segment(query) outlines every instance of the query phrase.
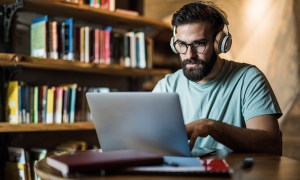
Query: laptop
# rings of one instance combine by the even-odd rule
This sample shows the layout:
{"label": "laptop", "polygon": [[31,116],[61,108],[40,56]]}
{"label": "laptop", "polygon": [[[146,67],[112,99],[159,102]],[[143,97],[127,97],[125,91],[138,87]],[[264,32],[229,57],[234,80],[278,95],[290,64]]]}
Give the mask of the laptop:
{"label": "laptop", "polygon": [[[183,118],[178,94],[174,93],[131,92],[114,92],[108,93],[88,92],[86,95],[98,138],[102,151],[107,151],[127,149],[133,149],[142,150],[159,154],[165,156],[192,156],[188,143],[188,139]],[[214,152],[210,149],[198,149],[193,156],[200,156]]]}

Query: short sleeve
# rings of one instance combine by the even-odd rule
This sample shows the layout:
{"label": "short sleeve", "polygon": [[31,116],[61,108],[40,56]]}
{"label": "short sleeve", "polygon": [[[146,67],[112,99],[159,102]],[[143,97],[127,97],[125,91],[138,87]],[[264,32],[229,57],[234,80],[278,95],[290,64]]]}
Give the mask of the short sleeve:
{"label": "short sleeve", "polygon": [[243,90],[244,90],[243,105],[243,109],[242,109],[245,120],[248,120],[256,116],[258,116],[268,114],[273,114],[277,116],[278,119],[282,114],[281,110],[278,103],[274,93],[267,79],[261,71],[254,66],[248,70],[243,79],[244,83]]}

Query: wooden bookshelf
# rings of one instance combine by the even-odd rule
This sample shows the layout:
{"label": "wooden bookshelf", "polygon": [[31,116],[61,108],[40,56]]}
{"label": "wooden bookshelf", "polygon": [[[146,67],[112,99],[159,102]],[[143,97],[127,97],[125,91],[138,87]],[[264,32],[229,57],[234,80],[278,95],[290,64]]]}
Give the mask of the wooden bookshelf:
{"label": "wooden bookshelf", "polygon": [[[23,82],[29,85],[41,86],[45,84],[51,86],[58,86],[62,84],[66,84],[75,83],[83,87],[107,87],[123,91],[139,91],[144,90],[144,84],[153,85],[152,76],[164,76],[172,71],[168,69],[159,68],[148,69],[130,68],[115,64],[108,65],[104,64],[86,63],[75,60],[71,61],[59,59],[39,58],[29,56],[28,49],[24,47],[30,47],[30,43],[26,43],[30,39],[28,35],[28,29],[21,29],[20,36],[26,36],[23,43],[12,41],[19,36],[10,36],[10,41],[16,43],[9,43],[15,48],[9,48],[3,46],[0,52],[0,108],[1,112],[0,133],[0,153],[4,155],[0,157],[0,180],[4,175],[4,171],[5,163],[8,159],[7,147],[11,146],[29,148],[36,147],[53,148],[62,141],[66,141],[70,139],[76,139],[86,141],[92,145],[99,145],[93,122],[86,122],[84,118],[79,122],[73,123],[51,124],[40,123],[36,124],[17,124],[7,123],[6,114],[7,82],[13,80]],[[51,18],[72,18],[75,20],[74,25],[81,26],[101,27],[110,26],[121,32],[131,31],[135,30],[144,32],[146,37],[152,40],[162,32],[171,32],[172,28],[164,22],[139,15],[132,15],[110,11],[104,9],[91,7],[88,5],[80,5],[72,3],[68,3],[61,0],[22,0],[24,6],[17,10],[21,15],[24,21],[11,21],[11,23],[25,23],[21,25],[27,25],[32,15],[47,15]],[[17,0],[4,0],[1,4],[9,3],[14,5]],[[17,28],[14,25],[15,29],[9,30],[6,32],[16,32]],[[151,57],[155,57],[152,53],[153,48],[151,43]],[[132,1],[128,0],[126,3],[132,3]],[[8,13],[3,16],[12,15]],[[153,62],[152,58],[148,60]]]}
{"label": "wooden bookshelf", "polygon": [[42,123],[36,124],[18,124],[4,123],[0,123],[0,133],[4,133],[21,132],[33,132],[52,131],[65,131],[84,130],[93,130],[94,128],[94,124],[91,122],[78,122],[76,123],[51,124],[46,124]]}
{"label": "wooden bookshelf", "polygon": [[65,2],[62,0],[24,0],[24,8],[21,10],[27,11],[57,16],[71,17],[80,19],[85,20],[91,23],[106,25],[120,28],[129,29],[146,28],[152,32],[157,32],[164,29],[171,29],[170,25],[161,21],[150,18],[144,16],[140,16],[130,15],[122,13],[118,13],[103,9],[99,8],[94,8],[84,4],[80,5],[72,3]]}
{"label": "wooden bookshelf", "polygon": [[117,76],[125,76],[129,77],[131,76],[138,77],[152,75],[164,75],[171,72],[170,70],[166,69],[147,69],[127,68],[120,65],[108,65],[102,64],[86,63],[74,61],[58,60],[50,59],[36,58],[28,56],[23,56],[12,54],[0,53],[0,66],[13,67],[40,69],[49,70],[56,70],[71,71],[91,73],[102,74]]}

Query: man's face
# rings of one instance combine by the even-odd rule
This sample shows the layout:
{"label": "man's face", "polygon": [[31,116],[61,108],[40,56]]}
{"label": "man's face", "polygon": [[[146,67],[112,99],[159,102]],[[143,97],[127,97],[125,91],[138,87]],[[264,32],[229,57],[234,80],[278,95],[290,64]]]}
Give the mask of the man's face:
{"label": "man's face", "polygon": [[[190,80],[196,82],[200,81],[208,75],[211,71],[217,59],[217,55],[214,51],[214,41],[213,32],[210,25],[206,23],[195,23],[191,24],[186,24],[177,26],[177,31],[175,41],[184,44],[192,44],[197,45],[192,48],[193,45],[189,46],[185,54],[179,54],[182,61],[182,66],[184,75]],[[199,48],[201,45],[203,48]],[[202,51],[204,47],[204,51]],[[201,51],[199,52],[196,51]]]}

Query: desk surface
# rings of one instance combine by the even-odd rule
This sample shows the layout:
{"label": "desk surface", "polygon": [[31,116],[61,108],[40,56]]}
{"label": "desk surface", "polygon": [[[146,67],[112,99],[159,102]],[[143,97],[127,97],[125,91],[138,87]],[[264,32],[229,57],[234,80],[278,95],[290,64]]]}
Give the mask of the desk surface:
{"label": "desk surface", "polygon": [[[266,180],[271,179],[273,180],[278,179],[287,179],[291,180],[300,178],[300,161],[284,157],[270,155],[264,154],[244,154],[233,153],[226,155],[218,155],[218,157],[214,156],[207,158],[217,158],[224,157],[228,163],[234,171],[230,179],[241,179],[245,180],[252,179],[262,179]],[[200,178],[196,176],[169,176],[147,175],[111,175],[107,176],[79,178],[82,179],[86,179],[93,180],[97,179],[114,180],[146,180],[150,179],[161,180],[177,180],[196,179]],[[34,167],[37,174],[44,179],[62,179],[66,180],[66,178],[63,178],[60,172],[48,166],[45,159],[44,159],[37,162]],[[252,157],[254,163],[252,167],[248,169],[242,169],[241,164],[242,160],[247,157]],[[206,179],[211,180],[215,178],[202,176],[201,175],[201,179]],[[225,177],[220,179],[226,179]]]}

